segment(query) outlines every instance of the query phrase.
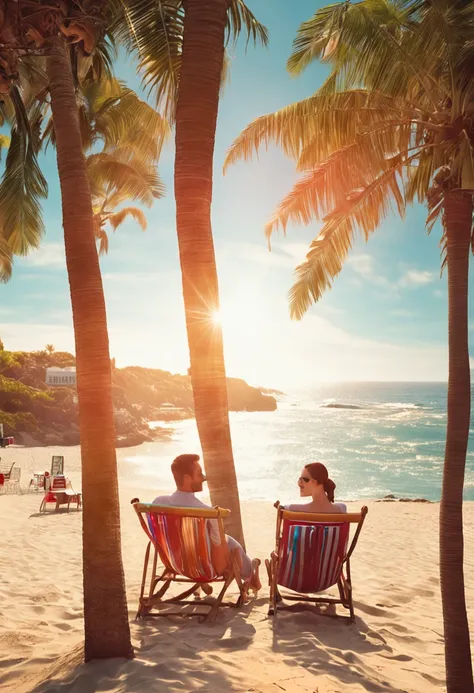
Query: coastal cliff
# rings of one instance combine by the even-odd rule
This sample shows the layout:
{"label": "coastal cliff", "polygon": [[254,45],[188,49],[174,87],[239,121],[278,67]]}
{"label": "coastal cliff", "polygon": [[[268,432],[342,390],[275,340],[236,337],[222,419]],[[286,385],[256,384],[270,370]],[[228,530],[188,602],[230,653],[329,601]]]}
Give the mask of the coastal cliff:
{"label": "coastal cliff", "polygon": [[[75,356],[66,352],[12,352],[0,349],[0,421],[3,425],[5,436],[13,435],[18,443],[26,445],[75,445],[79,443],[77,396],[75,387],[63,386],[52,387],[46,384],[46,368],[63,368],[75,366]],[[157,425],[150,429],[148,422],[164,422],[193,417],[193,401],[190,377],[161,370],[133,366],[119,369],[112,366],[113,396],[117,437],[117,446],[137,445],[145,441],[170,438],[170,429]],[[249,386],[243,379],[228,378],[229,410],[234,411],[274,411],[277,407],[276,399],[265,390]]]}

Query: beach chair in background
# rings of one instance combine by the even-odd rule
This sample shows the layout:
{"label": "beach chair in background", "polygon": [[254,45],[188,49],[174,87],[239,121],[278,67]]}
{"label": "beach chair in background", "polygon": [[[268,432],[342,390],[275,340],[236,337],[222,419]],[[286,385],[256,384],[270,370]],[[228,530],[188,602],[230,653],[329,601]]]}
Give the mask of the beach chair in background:
{"label": "beach chair in background", "polygon": [[10,479],[13,468],[14,468],[15,463],[14,461],[11,465],[6,463],[2,463],[0,457],[0,472],[3,476],[4,477],[4,481],[8,481]]}
{"label": "beach chair in background", "polygon": [[76,509],[79,510],[82,506],[82,493],[74,491],[68,479],[63,475],[57,475],[53,477],[52,476],[50,488],[46,491],[40,506],[39,512],[46,512],[48,503],[55,503],[55,511],[59,510],[62,505],[67,505],[68,513],[71,504],[76,504]]}
{"label": "beach chair in background", "polygon": [[[227,546],[222,518],[229,516],[230,511],[221,508],[209,509],[162,506],[140,503],[136,498],[132,503],[141,525],[149,540],[145,555],[137,618],[145,616],[166,616],[173,614],[186,615],[182,611],[178,612],[167,611],[150,613],[152,609],[167,604],[183,604],[204,605],[209,607],[207,614],[191,612],[187,615],[201,616],[212,623],[217,615],[219,607],[226,606],[241,607],[247,596],[246,587],[240,575],[240,565],[237,552],[230,552]],[[213,565],[211,555],[211,543],[208,524],[209,520],[217,522],[221,539],[221,544],[225,551],[227,565],[222,574],[218,574]],[[212,592],[211,583],[220,583],[223,587],[213,603],[209,604],[202,600],[186,600],[193,595],[199,595],[201,587],[208,593]],[[228,588],[235,579],[240,593],[237,603],[222,602]],[[191,585],[178,595],[165,600],[164,595],[173,582]],[[151,557],[151,573],[148,577],[148,569]]]}
{"label": "beach chair in background", "polygon": [[16,494],[21,492],[20,479],[21,481],[21,468],[14,466],[11,470],[9,478],[5,483],[5,489],[6,493]]}
{"label": "beach chair in background", "polygon": [[51,472],[51,477],[53,477],[64,474],[64,456],[56,456],[52,455]]}
{"label": "beach chair in background", "polygon": [[30,480],[27,490],[28,493],[33,489],[36,493],[41,490],[46,491],[46,477],[48,474],[48,472],[34,472],[32,477]]}
{"label": "beach chair in background", "polygon": [[0,457],[0,492],[4,493],[8,493],[9,491],[10,482],[12,478],[12,473],[15,463],[10,464],[2,463]]}
{"label": "beach chair in background", "polygon": [[[358,540],[368,510],[365,505],[359,513],[335,514],[321,514],[286,511],[277,501],[276,547],[266,565],[269,578],[270,592],[269,615],[275,615],[278,604],[283,599],[326,604],[340,604],[349,610],[349,621],[354,622],[355,618],[354,613],[350,559]],[[337,584],[339,599],[323,595],[315,597]],[[356,528],[349,547],[350,524],[355,524]],[[285,587],[293,592],[281,594],[278,587]]]}

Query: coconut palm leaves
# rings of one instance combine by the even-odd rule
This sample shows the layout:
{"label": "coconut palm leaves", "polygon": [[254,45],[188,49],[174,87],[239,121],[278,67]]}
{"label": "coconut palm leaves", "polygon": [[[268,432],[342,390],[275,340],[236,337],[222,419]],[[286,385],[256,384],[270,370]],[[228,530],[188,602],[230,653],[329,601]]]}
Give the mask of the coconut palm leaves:
{"label": "coconut palm leaves", "polygon": [[164,193],[164,187],[157,173],[154,162],[144,162],[132,151],[117,147],[111,152],[105,151],[101,153],[89,155],[87,159],[87,167],[93,205],[94,219],[94,232],[100,243],[99,249],[101,253],[106,253],[108,249],[108,239],[105,226],[109,223],[114,232],[127,217],[131,217],[145,230],[147,226],[146,218],[142,210],[136,207],[127,207],[116,211],[119,206],[129,200],[138,201],[147,206],[151,206],[155,198],[161,198]]}
{"label": "coconut palm leaves", "polygon": [[169,133],[169,127],[165,119],[132,91],[115,80],[92,85],[83,93],[84,105],[81,109],[85,150],[90,149],[95,142],[102,141],[102,152],[87,154],[87,167],[94,212],[94,231],[100,243],[100,253],[106,253],[108,248],[106,225],[110,225],[113,231],[129,217],[135,219],[142,229],[146,229],[146,217],[138,207],[129,207],[116,211],[126,201],[136,201],[150,208],[154,201],[164,195],[164,186],[155,168],[164,142]]}
{"label": "coconut palm leaves", "polygon": [[[425,201],[433,189],[436,173],[445,171],[443,186],[474,192],[474,131],[472,121],[474,110],[474,87],[471,75],[474,62],[474,5],[436,0],[429,4],[421,1],[387,2],[380,0],[364,0],[356,4],[344,3],[320,10],[300,30],[288,66],[294,73],[302,70],[314,57],[324,58],[332,64],[333,71],[320,92],[315,96],[257,120],[248,126],[231,147],[226,162],[226,166],[240,158],[248,159],[263,145],[275,142],[293,159],[304,176],[281,203],[266,228],[268,238],[280,226],[285,232],[288,222],[308,224],[314,219],[323,221],[323,227],[311,246],[306,261],[296,269],[295,282],[289,294],[291,316],[299,320],[312,303],[318,300],[339,272],[357,234],[368,237],[393,208],[403,215],[406,203],[414,200]],[[427,222],[431,229],[441,211],[440,197],[431,193],[430,213]]]}
{"label": "coconut palm leaves", "polygon": [[[114,32],[120,40],[139,56],[138,70],[143,74],[144,85],[155,95],[157,106],[165,115],[169,121],[173,122],[177,100],[182,51],[185,4],[184,0],[115,0],[121,8],[121,12],[117,12]],[[261,41],[265,46],[268,41],[268,31],[258,21],[242,0],[230,0],[228,12],[227,27],[229,40],[236,38],[242,31],[246,32],[248,40]]]}
{"label": "coconut palm leaves", "polygon": [[[128,207],[117,212],[117,208],[127,201],[136,201],[143,205],[150,207],[155,200],[163,196],[165,190],[156,168],[163,145],[169,134],[169,125],[161,115],[118,80],[112,78],[99,81],[88,81],[77,93],[80,125],[94,212],[94,231],[99,241],[99,249],[102,254],[108,252],[108,239],[106,228],[108,223],[113,231],[130,216],[145,230],[147,223],[143,211],[136,207]],[[54,132],[51,119],[46,127],[45,138],[54,143]],[[100,151],[95,151],[99,145]]]}
{"label": "coconut palm leaves", "polygon": [[[42,215],[41,202],[47,195],[47,183],[40,169],[37,157],[41,147],[41,125],[42,119],[41,110],[36,104],[27,111],[17,87],[12,87],[9,97],[5,97],[4,112],[11,121],[11,135],[3,174],[0,183],[0,281],[4,282],[10,280],[14,255],[26,255],[30,250],[39,246],[44,230]],[[4,147],[9,139],[2,135],[1,143]]]}

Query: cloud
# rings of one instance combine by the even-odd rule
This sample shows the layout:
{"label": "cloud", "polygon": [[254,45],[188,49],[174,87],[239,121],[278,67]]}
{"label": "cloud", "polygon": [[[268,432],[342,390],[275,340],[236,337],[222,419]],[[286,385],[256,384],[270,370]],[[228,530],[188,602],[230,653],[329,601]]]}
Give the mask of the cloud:
{"label": "cloud", "polygon": [[44,243],[39,249],[34,251],[22,260],[25,266],[56,268],[60,267],[65,268],[66,264],[64,245],[61,243]]}
{"label": "cloud", "polygon": [[372,283],[382,286],[389,286],[390,284],[389,280],[376,272],[376,264],[373,256],[366,253],[357,253],[349,256],[346,261],[346,265],[349,265],[355,273]]}
{"label": "cloud", "polygon": [[430,283],[434,281],[435,277],[435,273],[425,270],[412,269],[406,271],[402,276],[399,281],[400,286],[407,287],[416,287],[425,285]]}
{"label": "cloud", "polygon": [[[377,262],[375,258],[367,253],[356,253],[348,257],[345,264],[349,266],[358,276],[372,283],[381,287],[390,287],[391,295],[394,296],[397,294],[397,286],[407,288],[412,288],[426,285],[434,281],[435,277],[434,273],[429,271],[413,268],[405,270],[400,278],[396,281],[392,282],[388,279],[377,272]],[[356,284],[355,279],[351,278],[351,283]]]}
{"label": "cloud", "polygon": [[444,298],[446,294],[445,293],[443,290],[439,289],[435,289],[433,292],[434,297],[439,298]]}

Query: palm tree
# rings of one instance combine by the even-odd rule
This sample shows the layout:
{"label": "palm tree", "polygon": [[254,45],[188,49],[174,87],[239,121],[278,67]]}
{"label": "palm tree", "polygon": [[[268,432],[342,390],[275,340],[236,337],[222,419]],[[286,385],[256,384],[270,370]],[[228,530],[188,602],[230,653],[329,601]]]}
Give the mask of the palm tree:
{"label": "palm tree", "polygon": [[291,220],[308,224],[313,218],[325,220],[319,235],[312,243],[306,261],[296,269],[296,280],[289,294],[291,316],[300,320],[313,302],[318,301],[340,271],[358,231],[368,238],[393,206],[403,215],[406,203],[417,199],[428,204],[428,230],[442,217],[443,264],[448,269],[449,318],[449,358],[448,419],[440,519],[440,567],[448,693],[473,693],[473,683],[469,633],[464,592],[462,499],[470,416],[470,382],[467,317],[469,254],[473,236],[474,150],[474,80],[474,5],[464,0],[455,2],[411,0],[376,3],[366,0],[355,4],[345,2],[319,10],[312,19],[301,26],[287,67],[296,74],[318,56],[333,65],[331,74],[317,95],[257,120],[240,135],[228,153],[227,164],[252,154],[259,146],[273,140],[297,160],[298,169],[305,173],[282,203],[265,229],[268,237]]}
{"label": "palm tree", "polygon": [[[133,657],[130,635],[120,541],[120,523],[109,351],[105,305],[100,271],[93,230],[93,215],[76,98],[75,81],[69,39],[76,48],[72,56],[91,53],[107,26],[106,7],[91,0],[85,0],[80,5],[72,0],[47,5],[29,0],[21,0],[15,6],[17,35],[13,38],[19,49],[7,55],[20,61],[25,52],[39,52],[46,57],[46,70],[54,128],[61,190],[67,266],[69,279],[75,336],[84,504],[83,529],[85,646],[85,660],[103,657]],[[13,83],[18,73],[12,66],[7,72],[2,65],[3,81]]]}
{"label": "palm tree", "polygon": [[249,36],[266,44],[268,34],[241,0],[174,0],[145,3],[141,0],[122,0],[125,7],[125,38],[131,37],[131,47],[138,50],[145,80],[155,91],[157,100],[175,126],[176,157],[175,162],[175,194],[177,210],[177,228],[195,413],[212,503],[230,508],[232,513],[226,530],[243,544],[243,536],[228,414],[227,389],[221,329],[212,318],[219,309],[218,283],[211,224],[211,207],[215,132],[222,76],[225,70],[225,50],[226,30],[237,36],[244,26]]}
{"label": "palm tree", "polygon": [[47,355],[51,356],[55,350],[55,349],[54,345],[50,344],[47,344],[45,347],[45,351],[47,354]]}

